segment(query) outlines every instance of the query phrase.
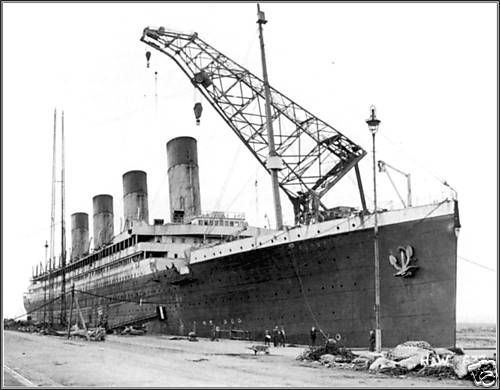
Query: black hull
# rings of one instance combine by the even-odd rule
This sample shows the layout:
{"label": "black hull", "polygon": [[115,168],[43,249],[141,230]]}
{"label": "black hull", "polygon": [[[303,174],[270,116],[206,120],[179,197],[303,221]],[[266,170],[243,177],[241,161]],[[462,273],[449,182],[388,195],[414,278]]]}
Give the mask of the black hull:
{"label": "black hull", "polygon": [[[110,327],[135,321],[149,321],[150,329],[157,332],[185,335],[195,328],[197,335],[210,337],[212,328],[209,321],[219,326],[226,336],[231,329],[247,331],[252,339],[263,340],[264,331],[283,325],[290,343],[308,344],[310,326],[316,326],[331,337],[339,333],[345,345],[353,347],[368,346],[369,330],[375,328],[374,311],[374,269],[373,228],[277,245],[191,264],[189,275],[180,275],[174,268],[88,292],[115,299],[100,298],[78,293],[85,319],[94,324],[106,317]],[[379,230],[382,346],[389,347],[408,340],[425,340],[435,346],[455,346],[456,316],[456,276],[457,240],[455,232],[456,222],[454,214],[382,226]],[[406,278],[394,276],[396,270],[389,262],[388,257],[391,252],[398,257],[398,247],[409,245],[414,248],[414,263],[418,268],[414,275]],[[159,320],[157,312],[157,305],[166,307],[166,320]],[[55,302],[54,319],[59,321],[60,302]],[[33,319],[42,321],[43,309],[31,314]],[[44,302],[33,302],[25,306],[28,312]],[[70,297],[67,301],[68,318]]]}

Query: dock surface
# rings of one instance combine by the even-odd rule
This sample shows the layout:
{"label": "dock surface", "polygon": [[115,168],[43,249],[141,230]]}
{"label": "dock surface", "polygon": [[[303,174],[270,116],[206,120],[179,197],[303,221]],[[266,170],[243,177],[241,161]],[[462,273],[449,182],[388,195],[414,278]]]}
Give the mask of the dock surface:
{"label": "dock surface", "polygon": [[474,387],[472,382],[462,380],[406,377],[402,378],[338,368],[328,368],[315,363],[297,361],[296,357],[303,351],[304,347],[270,348],[270,354],[255,353],[247,347],[256,343],[251,341],[229,340],[211,341],[207,339],[191,342],[184,339],[171,341],[170,336],[160,335],[126,336],[108,335],[105,342],[96,342],[12,331],[4,331],[4,386],[10,386],[58,386],[145,387],[358,387]]}

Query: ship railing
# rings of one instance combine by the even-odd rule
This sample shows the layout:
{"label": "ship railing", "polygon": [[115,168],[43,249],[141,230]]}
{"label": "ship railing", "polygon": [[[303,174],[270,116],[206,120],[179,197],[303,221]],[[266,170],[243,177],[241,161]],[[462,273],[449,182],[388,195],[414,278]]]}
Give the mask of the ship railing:
{"label": "ship railing", "polygon": [[137,244],[137,250],[135,251],[142,251],[146,250],[151,251],[149,250],[165,251],[166,245],[166,243],[143,242],[142,242],[141,242]]}
{"label": "ship railing", "polygon": [[235,219],[244,220],[245,218],[245,213],[241,212],[233,212],[213,211],[206,211],[198,215],[193,217],[192,219],[201,218],[223,219]]}

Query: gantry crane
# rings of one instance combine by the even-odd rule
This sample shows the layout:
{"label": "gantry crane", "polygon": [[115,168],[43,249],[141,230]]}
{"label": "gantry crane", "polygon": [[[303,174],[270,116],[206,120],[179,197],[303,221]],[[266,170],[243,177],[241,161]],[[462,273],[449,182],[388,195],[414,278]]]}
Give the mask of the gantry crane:
{"label": "gantry crane", "polygon": [[[351,168],[355,167],[363,209],[366,210],[365,201],[357,163],[367,154],[364,150],[334,128],[323,121],[211,46],[198,37],[197,33],[190,34],[168,31],[164,27],[154,28],[147,27],[143,31],[141,41],[172,58],[196,87],[268,172],[277,175],[277,183],[293,204],[296,224],[322,220],[323,211],[329,210],[320,200]],[[268,133],[269,124],[266,119],[266,110],[272,126],[275,132]],[[266,23],[260,14],[258,23]],[[266,108],[266,91],[268,96]]]}
{"label": "gantry crane", "polygon": [[[404,208],[412,206],[411,193],[411,177],[410,173],[406,173],[388,164],[381,160],[379,160],[378,163],[379,172],[385,172],[387,175],[402,204]],[[397,172],[406,177],[407,181],[407,205],[404,201],[396,186],[387,170],[387,167]]]}

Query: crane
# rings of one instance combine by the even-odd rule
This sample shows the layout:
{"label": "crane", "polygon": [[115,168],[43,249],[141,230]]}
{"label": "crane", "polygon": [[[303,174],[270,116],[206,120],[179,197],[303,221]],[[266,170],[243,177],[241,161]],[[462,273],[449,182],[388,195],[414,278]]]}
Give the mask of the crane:
{"label": "crane", "polygon": [[[410,173],[406,173],[388,164],[381,160],[379,160],[378,163],[379,172],[385,172],[387,175],[400,200],[404,208],[412,206],[411,195],[411,177]],[[396,187],[387,169],[387,167],[397,172],[406,177],[407,181],[407,203],[406,205],[402,197]]]}
{"label": "crane", "polygon": [[[277,175],[279,188],[283,190],[293,205],[296,223],[305,223],[322,220],[328,209],[320,199],[351,169],[355,168],[363,209],[366,209],[362,187],[357,164],[366,155],[366,151],[330,125],[320,119],[249,71],[214,48],[200,38],[197,33],[189,34],[167,30],[163,27],[156,28],[146,27],[140,40],[173,60],[260,163],[272,175]],[[274,132],[268,133],[268,127],[274,128]],[[267,118],[272,122],[270,127]]]}

